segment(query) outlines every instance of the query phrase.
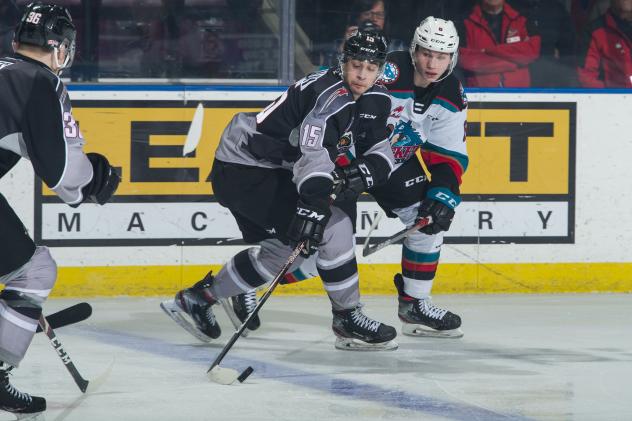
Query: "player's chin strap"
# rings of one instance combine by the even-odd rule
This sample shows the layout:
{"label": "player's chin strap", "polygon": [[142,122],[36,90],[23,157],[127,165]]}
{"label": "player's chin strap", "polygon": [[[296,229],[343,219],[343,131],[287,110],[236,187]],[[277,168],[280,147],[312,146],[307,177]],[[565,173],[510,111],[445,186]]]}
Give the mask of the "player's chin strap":
{"label": "player's chin strap", "polygon": [[66,48],[66,56],[64,60],[63,64],[60,64],[58,58],[60,51],[58,47],[53,47],[53,57],[54,63],[58,72],[60,72],[70,67],[71,67],[74,57],[74,47],[72,45]]}

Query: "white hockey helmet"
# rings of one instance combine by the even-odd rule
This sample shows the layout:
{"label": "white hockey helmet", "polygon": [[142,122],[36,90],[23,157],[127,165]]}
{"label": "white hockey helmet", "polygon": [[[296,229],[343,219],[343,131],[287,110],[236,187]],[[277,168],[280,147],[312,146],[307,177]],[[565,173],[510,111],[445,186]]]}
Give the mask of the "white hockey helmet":
{"label": "white hockey helmet", "polygon": [[452,21],[429,16],[423,20],[415,30],[410,47],[410,54],[414,66],[415,62],[414,56],[417,46],[433,51],[447,53],[451,53],[451,62],[445,75],[441,77],[438,81],[443,79],[451,73],[456,65],[458,58],[459,37],[455,26]]}

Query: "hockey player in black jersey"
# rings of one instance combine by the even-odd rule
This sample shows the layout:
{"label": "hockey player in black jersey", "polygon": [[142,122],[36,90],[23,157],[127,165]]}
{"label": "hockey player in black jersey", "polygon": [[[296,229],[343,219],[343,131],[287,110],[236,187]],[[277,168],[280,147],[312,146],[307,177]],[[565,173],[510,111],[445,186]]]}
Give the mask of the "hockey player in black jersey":
{"label": "hockey player in black jersey", "polygon": [[[368,190],[389,217],[397,217],[407,226],[413,226],[419,218],[431,216],[434,223],[405,238],[402,248],[401,274],[396,274],[394,280],[399,299],[399,317],[403,323],[403,333],[415,336],[462,337],[460,316],[432,304],[430,294],[437,268],[444,234],[450,227],[459,199],[461,177],[469,163],[465,142],[465,131],[467,102],[461,83],[452,73],[457,61],[458,35],[452,22],[428,16],[416,29],[409,50],[389,53],[382,80],[392,96],[391,112],[388,121],[390,133],[389,141],[397,165],[386,184]],[[286,275],[282,283],[292,283],[317,276],[313,259],[304,262],[300,268]],[[250,305],[235,306],[238,316],[245,318],[248,314],[241,309],[252,309],[256,304],[254,290],[235,298],[236,302]],[[418,148],[430,173],[427,175],[417,157]]]}
{"label": "hockey player in black jersey", "polygon": [[[114,193],[119,183],[119,177],[105,157],[97,153],[84,154],[82,147],[84,141],[72,113],[67,91],[58,74],[72,64],[76,32],[69,13],[64,7],[34,3],[28,6],[15,31],[14,42],[15,55],[0,60],[0,177],[4,177],[21,158],[29,160],[36,174],[65,202],[74,207],[87,200],[104,205]],[[9,381],[9,373],[23,358],[36,330],[43,305],[56,281],[56,264],[46,247],[36,246],[20,220],[1,193],[0,195],[0,282],[6,286],[0,294],[0,409],[19,414],[37,413],[46,409],[46,399],[18,391]]]}
{"label": "hockey player in black jersey", "polygon": [[[394,165],[386,127],[391,98],[383,87],[375,83],[382,73],[387,45],[380,35],[358,32],[346,42],[339,66],[309,75],[295,83],[277,99],[259,113],[238,113],[223,132],[215,157],[211,177],[215,198],[234,215],[246,243],[261,245],[239,252],[214,276],[210,274],[193,286],[177,293],[175,299],[163,302],[162,307],[168,315],[201,340],[209,340],[221,334],[212,307],[218,300],[241,294],[273,279],[297,243],[307,240],[304,258],[318,251],[316,266],[332,304],[333,318],[332,328],[337,337],[336,347],[343,349],[394,349],[395,329],[366,316],[361,309],[352,220],[343,211],[329,203],[335,178],[362,190],[385,183]],[[361,113],[374,117],[362,127],[366,135],[358,139],[357,132]],[[345,171],[334,174],[336,160],[354,157]],[[189,324],[182,314],[188,315],[195,324]]]}

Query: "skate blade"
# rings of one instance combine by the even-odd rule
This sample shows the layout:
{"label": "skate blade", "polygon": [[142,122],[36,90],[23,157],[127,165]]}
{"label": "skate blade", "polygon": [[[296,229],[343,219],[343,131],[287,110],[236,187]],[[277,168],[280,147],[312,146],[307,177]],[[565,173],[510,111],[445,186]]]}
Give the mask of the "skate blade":
{"label": "skate blade", "polygon": [[356,339],[350,338],[346,338],[336,337],[335,346],[336,349],[350,351],[367,351],[371,352],[380,351],[392,351],[398,349],[398,345],[396,342],[392,341],[381,343],[370,344]]}
{"label": "skate blade", "polygon": [[199,340],[203,342],[208,343],[212,342],[212,338],[210,338],[198,331],[196,327],[185,318],[182,313],[173,300],[167,300],[160,303],[160,306],[166,314],[180,326],[188,332],[193,336]]}
{"label": "skate blade", "polygon": [[[241,322],[236,314],[233,309],[231,304],[230,304],[228,299],[220,299],[219,301],[226,314],[236,330],[238,330],[241,326]],[[243,337],[247,337],[250,330],[246,328],[243,332],[241,336]]]}
{"label": "skate blade", "polygon": [[433,329],[423,325],[403,323],[402,328],[402,332],[404,335],[418,337],[445,338],[461,338],[464,334],[460,328],[455,329],[451,330],[446,330],[442,331]]}
{"label": "skate blade", "polygon": [[238,371],[228,368],[224,368],[217,365],[211,370],[207,373],[207,377],[213,382],[225,385],[230,385],[234,383],[238,378],[240,374]]}

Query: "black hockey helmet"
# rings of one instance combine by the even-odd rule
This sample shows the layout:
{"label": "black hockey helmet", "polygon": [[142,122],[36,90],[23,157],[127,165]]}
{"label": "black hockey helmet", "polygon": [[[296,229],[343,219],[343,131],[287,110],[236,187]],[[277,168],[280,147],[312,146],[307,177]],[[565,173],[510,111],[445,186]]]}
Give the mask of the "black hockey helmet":
{"label": "black hockey helmet", "polygon": [[387,43],[385,38],[379,31],[373,30],[365,30],[361,31],[356,31],[344,44],[342,55],[342,61],[345,62],[351,59],[366,61],[379,65],[381,69],[386,61],[387,51]]}
{"label": "black hockey helmet", "polygon": [[39,46],[47,49],[54,50],[58,49],[62,45],[66,46],[67,55],[66,60],[60,68],[62,69],[70,66],[74,57],[76,33],[76,29],[73,23],[68,9],[62,6],[45,4],[37,2],[28,4],[22,17],[15,30],[14,39],[15,42]]}

